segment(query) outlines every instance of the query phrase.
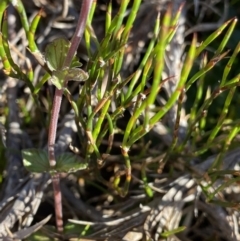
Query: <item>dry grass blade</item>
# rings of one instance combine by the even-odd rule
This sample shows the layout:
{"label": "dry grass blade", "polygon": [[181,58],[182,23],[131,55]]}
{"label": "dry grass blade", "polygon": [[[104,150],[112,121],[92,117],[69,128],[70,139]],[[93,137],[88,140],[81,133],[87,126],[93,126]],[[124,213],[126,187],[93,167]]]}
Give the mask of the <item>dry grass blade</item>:
{"label": "dry grass blade", "polygon": [[50,220],[51,216],[51,215],[47,216],[46,218],[30,227],[25,229],[20,230],[16,232],[12,235],[12,239],[17,240],[22,240],[28,237],[35,232],[41,228]]}

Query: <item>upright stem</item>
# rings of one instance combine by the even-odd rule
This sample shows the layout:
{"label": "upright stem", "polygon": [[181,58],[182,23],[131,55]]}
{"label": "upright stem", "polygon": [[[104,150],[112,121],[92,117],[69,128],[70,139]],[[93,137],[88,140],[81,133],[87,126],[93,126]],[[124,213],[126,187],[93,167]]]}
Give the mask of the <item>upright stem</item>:
{"label": "upright stem", "polygon": [[[59,115],[62,99],[63,93],[63,89],[60,90],[56,88],[54,97],[52,110],[49,128],[48,139],[48,153],[49,161],[50,165],[53,170],[56,165],[55,150],[55,145],[57,128]],[[83,0],[80,14],[77,25],[76,30],[73,37],[71,41],[71,45],[64,63],[64,67],[69,67],[75,54],[83,35],[85,28],[87,19],[93,0]],[[51,176],[52,180],[54,196],[55,211],[56,219],[56,224],[58,232],[63,232],[63,224],[62,203],[62,199],[60,187],[60,179],[59,174],[56,173]],[[65,87],[67,84],[67,79],[65,82]]]}
{"label": "upright stem", "polygon": [[71,45],[68,52],[67,56],[65,60],[64,65],[66,67],[70,66],[72,60],[79,45],[83,35],[85,28],[88,15],[92,5],[93,0],[83,0],[80,12],[80,17],[79,17],[76,29],[71,41]]}
{"label": "upright stem", "polygon": [[49,162],[51,167],[54,168],[56,164],[55,153],[54,151],[55,149],[56,132],[57,128],[59,113],[61,105],[63,92],[62,88],[61,90],[60,90],[56,88],[53,103],[52,110],[49,128],[48,143],[48,150]]}
{"label": "upright stem", "polygon": [[[60,108],[61,106],[63,91],[62,89],[60,90],[56,88],[54,97],[52,110],[49,128],[48,141],[48,151],[49,163],[50,165],[53,170],[56,165],[55,150],[55,144],[57,127]],[[62,202],[62,197],[60,187],[60,178],[58,173],[55,173],[51,175],[53,188],[54,198],[54,203],[56,219],[56,224],[58,232],[63,232],[63,223]]]}

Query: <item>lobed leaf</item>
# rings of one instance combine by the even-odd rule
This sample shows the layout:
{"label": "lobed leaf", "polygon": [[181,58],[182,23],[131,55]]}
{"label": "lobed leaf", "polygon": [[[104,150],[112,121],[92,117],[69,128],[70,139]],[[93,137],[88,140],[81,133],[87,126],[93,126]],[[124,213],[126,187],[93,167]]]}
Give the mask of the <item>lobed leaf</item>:
{"label": "lobed leaf", "polygon": [[67,56],[68,51],[70,46],[70,42],[68,40],[61,38],[57,38],[59,39],[56,39],[52,42],[48,44],[45,50],[45,55],[46,63],[49,69],[52,71],[62,70],[62,69],[64,66],[64,62]]}
{"label": "lobed leaf", "polygon": [[35,149],[26,149],[22,151],[23,163],[24,167],[30,172],[35,173],[39,173],[48,172],[50,169],[47,152],[43,150]]}
{"label": "lobed leaf", "polygon": [[84,161],[78,156],[72,153],[63,153],[65,154],[61,154],[58,158],[57,156],[57,163],[55,169],[58,172],[66,172],[64,173],[77,172],[75,171],[86,169],[88,165],[88,163]]}

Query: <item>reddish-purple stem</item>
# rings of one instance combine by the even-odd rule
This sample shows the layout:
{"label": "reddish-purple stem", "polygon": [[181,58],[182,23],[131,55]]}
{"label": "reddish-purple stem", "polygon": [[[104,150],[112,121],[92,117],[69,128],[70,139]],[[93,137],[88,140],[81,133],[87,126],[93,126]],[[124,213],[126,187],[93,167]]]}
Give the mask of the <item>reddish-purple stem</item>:
{"label": "reddish-purple stem", "polygon": [[65,67],[70,66],[71,62],[78,47],[82,38],[85,28],[88,15],[92,5],[93,0],[86,0],[82,2],[82,5],[80,13],[80,17],[79,17],[76,29],[71,41],[71,45],[70,47],[66,58],[64,64]]}
{"label": "reddish-purple stem", "polygon": [[[48,141],[48,152],[49,162],[52,169],[56,166],[55,149],[55,145],[57,128],[59,115],[62,99],[63,93],[63,89],[60,90],[56,88],[53,103],[51,116],[49,128]],[[71,41],[71,45],[64,63],[64,67],[69,67],[81,40],[85,29],[87,19],[93,0],[83,0],[81,10],[76,29]],[[52,180],[54,196],[55,210],[56,220],[56,224],[58,232],[63,232],[63,224],[62,203],[62,199],[60,187],[60,179],[59,174],[52,174]],[[65,82],[65,87],[67,84],[67,79]]]}
{"label": "reddish-purple stem", "polygon": [[54,199],[55,215],[56,224],[58,232],[61,233],[63,232],[63,220],[62,203],[62,198],[60,186],[60,177],[58,173],[52,175],[52,182],[54,195]]}
{"label": "reddish-purple stem", "polygon": [[[49,126],[48,145],[48,154],[50,167],[54,169],[54,168],[56,164],[55,151],[55,147],[56,133],[58,120],[62,99],[63,90],[62,89],[60,90],[56,88],[53,103],[51,117]],[[60,178],[58,173],[56,173],[52,175],[52,181],[54,196],[54,203],[56,219],[56,224],[58,232],[63,232],[63,222],[62,203],[62,199],[60,187]]]}
{"label": "reddish-purple stem", "polygon": [[53,103],[52,110],[49,128],[48,142],[48,146],[49,162],[51,167],[54,168],[56,164],[55,153],[54,151],[55,147],[56,133],[58,121],[59,113],[61,105],[62,99],[63,91],[61,88],[60,90],[56,88]]}

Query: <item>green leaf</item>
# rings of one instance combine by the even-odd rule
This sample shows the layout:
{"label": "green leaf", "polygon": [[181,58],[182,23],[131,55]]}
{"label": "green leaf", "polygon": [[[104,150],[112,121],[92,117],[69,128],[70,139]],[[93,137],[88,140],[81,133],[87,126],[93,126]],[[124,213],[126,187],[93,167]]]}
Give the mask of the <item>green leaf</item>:
{"label": "green leaf", "polygon": [[68,81],[70,80],[77,81],[85,81],[89,77],[87,73],[81,69],[77,68],[73,68],[69,69],[66,76],[65,76]]}
{"label": "green leaf", "polygon": [[64,80],[60,79],[54,75],[49,79],[51,81],[54,86],[60,90],[61,88],[62,90],[64,83],[63,85],[63,81]]}
{"label": "green leaf", "polygon": [[165,238],[169,238],[168,237],[180,232],[184,231],[186,228],[185,226],[181,226],[177,228],[169,231],[164,231],[166,232],[161,233],[161,236]]}
{"label": "green leaf", "polygon": [[50,80],[55,87],[59,89],[62,89],[64,86],[64,82],[66,75],[67,77],[68,71],[66,68],[65,70],[53,71],[53,74],[51,78],[50,79]]}
{"label": "green leaf", "polygon": [[69,222],[64,226],[64,234],[75,235],[73,234],[77,235],[75,234],[82,236],[84,236],[89,235],[93,233],[93,228],[89,225],[82,225],[76,224]]}
{"label": "green leaf", "polygon": [[28,171],[35,173],[39,173],[48,172],[50,169],[47,152],[42,150],[36,149],[26,149],[22,151],[23,163],[23,164]]}
{"label": "green leaf", "polygon": [[60,89],[64,88],[64,86],[65,82],[70,80],[79,81],[83,81],[87,79],[88,78],[88,74],[84,71],[82,69],[76,68],[72,68],[70,69],[66,68],[62,70],[53,71],[53,74],[50,80],[54,86]]}
{"label": "green leaf", "polygon": [[36,231],[32,233],[30,237],[29,236],[27,240],[32,241],[51,241],[54,239],[51,237],[49,237],[45,234],[47,233],[49,234],[55,232],[55,226],[45,225],[44,224],[44,229],[41,229]]}
{"label": "green leaf", "polygon": [[64,63],[65,60],[70,46],[70,42],[68,40],[61,38],[57,39],[56,39],[52,42],[48,44],[45,50],[45,55],[46,63],[48,67],[51,71],[62,70]]}
{"label": "green leaf", "polygon": [[72,153],[64,153],[57,157],[57,162],[56,166],[55,171],[60,172],[70,173],[71,172],[77,172],[75,171],[86,169],[88,165],[88,163],[84,161],[78,156]]}
{"label": "green leaf", "polygon": [[82,65],[82,63],[80,63],[78,57],[75,55],[73,58],[72,62],[71,63],[70,68],[81,67]]}

